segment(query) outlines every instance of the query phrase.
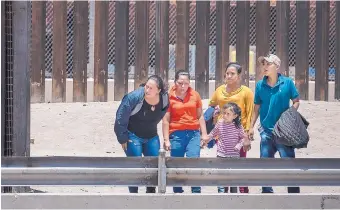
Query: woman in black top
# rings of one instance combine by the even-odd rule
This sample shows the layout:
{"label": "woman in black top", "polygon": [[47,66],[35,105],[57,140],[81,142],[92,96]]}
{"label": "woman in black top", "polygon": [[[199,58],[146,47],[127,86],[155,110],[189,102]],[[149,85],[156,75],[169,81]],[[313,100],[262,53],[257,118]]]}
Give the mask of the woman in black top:
{"label": "woman in black top", "polygon": [[[160,147],[160,141],[157,132],[157,125],[161,120],[167,111],[169,104],[168,95],[161,77],[154,75],[149,77],[146,83],[137,89],[125,95],[117,111],[115,123],[115,131],[118,140],[128,157],[133,156],[154,156],[158,156]],[[130,193],[138,193],[138,187],[129,187]],[[155,193],[155,187],[147,187],[147,193]]]}

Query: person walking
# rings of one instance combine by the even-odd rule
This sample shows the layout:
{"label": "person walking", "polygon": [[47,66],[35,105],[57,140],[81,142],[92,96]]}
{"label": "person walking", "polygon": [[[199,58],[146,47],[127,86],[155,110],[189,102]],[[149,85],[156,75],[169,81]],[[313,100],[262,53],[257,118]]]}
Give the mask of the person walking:
{"label": "person walking", "polygon": [[[279,119],[282,113],[289,109],[291,100],[293,102],[293,106],[297,109],[299,108],[299,94],[294,84],[293,80],[279,73],[281,61],[277,55],[271,54],[267,56],[262,56],[257,60],[262,64],[262,68],[264,76],[262,80],[258,81],[256,85],[254,102],[255,106],[250,128],[248,132],[249,138],[253,138],[254,134],[254,127],[259,115],[260,117],[260,125],[259,130],[261,139],[260,146],[260,158],[274,158],[276,152],[278,151],[281,158],[295,158],[295,152],[293,147],[292,147],[277,143],[273,134],[273,130],[276,123]],[[288,187],[288,193],[300,193],[300,188],[298,187]],[[262,187],[262,193],[274,193],[272,187]]]}
{"label": "person walking", "polygon": [[[169,101],[168,94],[162,79],[158,75],[153,75],[148,78],[146,83],[141,85],[139,88],[129,93],[124,96],[118,109],[116,115],[114,130],[118,140],[122,147],[127,157],[153,156],[158,156],[160,147],[160,140],[157,131],[157,125],[163,118],[169,106]],[[130,186],[128,191],[131,193],[138,193],[138,187]],[[155,187],[147,187],[146,193],[155,193]]]}
{"label": "person walking", "polygon": [[[190,73],[184,70],[178,70],[175,75],[175,85],[170,89],[169,96],[170,105],[168,110],[163,119],[163,125],[164,149],[167,151],[171,150],[171,157],[194,157],[200,157],[201,141],[206,141],[208,139],[205,122],[202,112],[202,102],[199,93],[194,90],[190,87]],[[182,193],[183,191],[182,187],[173,187],[173,193]],[[201,193],[201,187],[192,187],[191,189],[192,193]]]}

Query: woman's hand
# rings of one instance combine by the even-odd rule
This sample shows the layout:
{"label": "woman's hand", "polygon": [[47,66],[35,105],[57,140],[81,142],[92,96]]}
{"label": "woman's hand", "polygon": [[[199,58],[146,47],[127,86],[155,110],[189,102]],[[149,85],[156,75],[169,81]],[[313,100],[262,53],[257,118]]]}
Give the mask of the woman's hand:
{"label": "woman's hand", "polygon": [[168,151],[171,150],[171,144],[169,140],[164,140],[164,142],[163,146],[164,150]]}
{"label": "woman's hand", "polygon": [[254,139],[254,130],[252,127],[248,130],[247,135],[248,133],[248,139],[251,141],[255,140]]}
{"label": "woman's hand", "polygon": [[208,143],[210,138],[209,137],[207,134],[203,134],[201,137],[201,148],[204,148]]}
{"label": "woman's hand", "polygon": [[121,144],[121,145],[124,151],[128,150],[127,149],[127,143],[125,143]]}

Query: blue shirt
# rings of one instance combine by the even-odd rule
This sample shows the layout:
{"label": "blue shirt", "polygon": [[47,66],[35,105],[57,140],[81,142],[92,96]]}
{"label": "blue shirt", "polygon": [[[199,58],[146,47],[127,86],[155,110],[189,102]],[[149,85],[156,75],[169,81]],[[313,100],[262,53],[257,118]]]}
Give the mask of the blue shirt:
{"label": "blue shirt", "polygon": [[278,80],[274,87],[269,86],[267,83],[267,75],[261,80],[257,82],[255,92],[254,103],[261,106],[259,110],[260,114],[260,122],[263,129],[268,131],[272,131],[276,123],[279,119],[282,113],[287,110],[290,106],[290,100],[293,100],[299,97],[299,94],[294,84],[293,80],[278,73]]}

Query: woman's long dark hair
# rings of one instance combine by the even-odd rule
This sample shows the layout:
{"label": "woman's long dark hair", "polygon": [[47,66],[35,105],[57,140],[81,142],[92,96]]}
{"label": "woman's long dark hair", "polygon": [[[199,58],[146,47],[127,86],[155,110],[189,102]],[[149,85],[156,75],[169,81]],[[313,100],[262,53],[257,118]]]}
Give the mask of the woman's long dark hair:
{"label": "woman's long dark hair", "polygon": [[223,110],[230,109],[233,113],[237,115],[237,116],[233,121],[236,127],[239,128],[241,127],[241,110],[239,106],[236,103],[230,102],[228,103],[223,106]]}
{"label": "woman's long dark hair", "polygon": [[[157,75],[151,75],[147,80],[146,82],[150,80],[152,80],[156,82],[158,89],[160,89],[160,94],[162,94],[166,92],[167,92],[168,89],[167,85],[166,85],[161,77]],[[146,83],[144,83],[139,86],[145,86]]]}

